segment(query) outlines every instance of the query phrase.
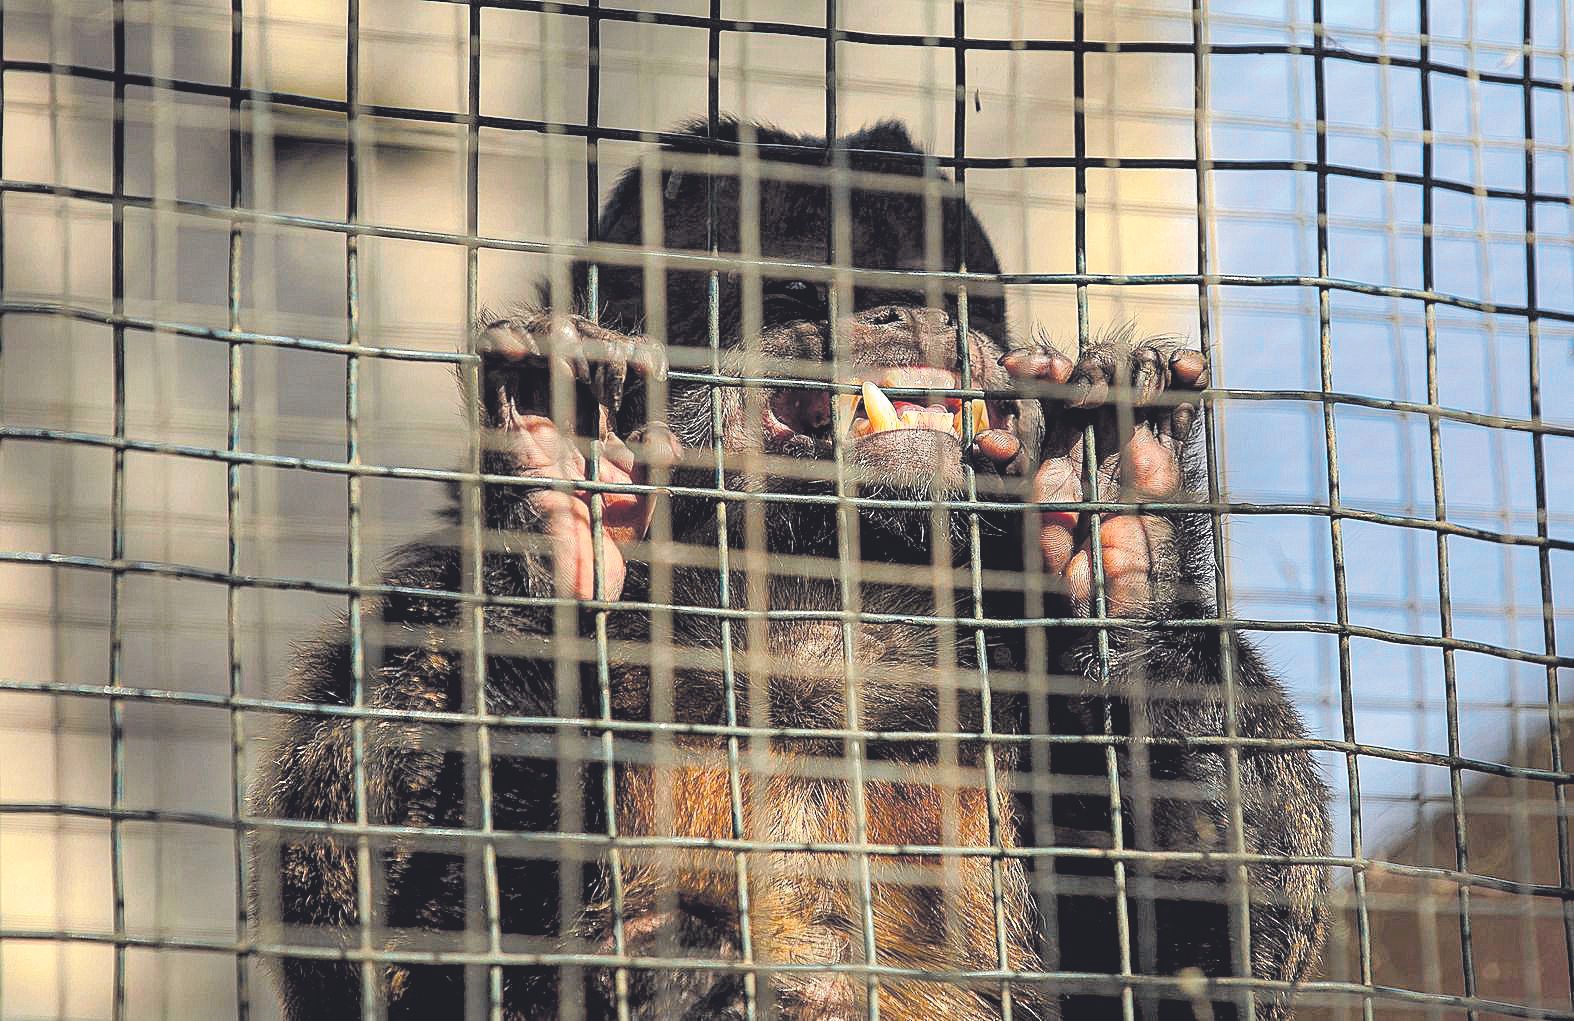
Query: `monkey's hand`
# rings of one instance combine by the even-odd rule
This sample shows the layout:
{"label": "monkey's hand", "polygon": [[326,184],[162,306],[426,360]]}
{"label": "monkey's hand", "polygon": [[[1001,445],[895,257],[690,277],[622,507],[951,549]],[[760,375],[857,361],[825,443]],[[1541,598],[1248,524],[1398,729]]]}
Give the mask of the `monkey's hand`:
{"label": "monkey's hand", "polygon": [[[1075,362],[1058,354],[1012,354],[1003,363],[1015,378],[1050,384],[1060,395],[1046,402],[1046,442],[1033,487],[1034,501],[1180,502],[1186,499],[1181,454],[1197,421],[1198,391],[1207,387],[1207,362],[1200,351],[1180,349],[1173,340],[1115,340],[1089,347]],[[1148,616],[1163,612],[1172,600],[1181,569],[1177,525],[1172,515],[1128,512],[1100,514],[1100,546],[1107,616]],[[1086,617],[1094,612],[1094,585],[1090,515],[1072,510],[1045,510],[1040,521],[1040,543],[1047,570],[1062,582],[1076,613]],[[1092,426],[1096,458],[1096,496],[1089,497],[1085,456],[1088,426]]]}
{"label": "monkey's hand", "polygon": [[[525,477],[586,480],[589,440],[601,440],[600,482],[647,484],[653,469],[670,467],[681,454],[681,445],[659,418],[645,419],[647,386],[666,377],[666,360],[658,343],[609,331],[582,317],[536,313],[489,322],[476,339],[476,351],[482,357],[481,388],[483,423],[489,434],[489,466]],[[551,543],[554,584],[559,595],[585,599],[594,597],[595,546],[591,523],[591,494],[584,490],[533,489],[524,497]],[[620,596],[626,575],[625,550],[645,536],[655,511],[656,497],[650,493],[602,493],[604,599]]]}

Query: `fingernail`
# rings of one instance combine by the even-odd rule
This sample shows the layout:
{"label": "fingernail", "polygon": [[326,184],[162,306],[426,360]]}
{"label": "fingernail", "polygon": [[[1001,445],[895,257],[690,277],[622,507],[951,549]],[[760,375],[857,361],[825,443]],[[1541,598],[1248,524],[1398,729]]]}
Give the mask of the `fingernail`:
{"label": "fingernail", "polygon": [[1055,525],[1064,528],[1068,531],[1075,532],[1078,522],[1079,513],[1069,510],[1046,510],[1042,512],[1042,522],[1047,525]]}
{"label": "fingernail", "polygon": [[1001,364],[1011,375],[1032,377],[1040,375],[1044,368],[1050,364],[1049,360],[1041,354],[1023,351],[1010,352],[1002,358]]}
{"label": "fingernail", "polygon": [[998,463],[1007,462],[1016,457],[1021,449],[1021,442],[1006,430],[987,430],[975,436],[974,446],[977,452],[991,461]]}
{"label": "fingernail", "polygon": [[642,429],[631,440],[639,444],[643,459],[648,463],[669,465],[681,458],[682,446],[675,433],[665,424],[652,422]]}
{"label": "fingernail", "polygon": [[1194,350],[1183,350],[1173,355],[1170,360],[1171,368],[1178,373],[1183,373],[1189,382],[1200,378],[1206,370],[1206,359],[1202,352]]}

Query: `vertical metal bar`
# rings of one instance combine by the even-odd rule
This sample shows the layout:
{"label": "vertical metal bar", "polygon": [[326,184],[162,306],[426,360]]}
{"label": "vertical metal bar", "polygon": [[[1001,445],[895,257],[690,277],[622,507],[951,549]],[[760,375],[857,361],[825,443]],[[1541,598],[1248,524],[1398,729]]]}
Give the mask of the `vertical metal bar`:
{"label": "vertical metal bar", "polygon": [[[125,124],[126,56],[125,0],[113,0],[113,71],[111,233],[112,309],[117,319],[112,329],[113,361],[113,431],[118,440],[126,437],[126,367],[125,326],[119,318],[125,311]],[[127,983],[124,842],[123,823],[119,816],[125,797],[125,725],[123,703],[112,697],[109,701],[111,752],[110,774],[112,923],[115,939],[111,1017],[116,1021],[125,1019]],[[110,638],[109,682],[112,689],[122,687],[124,662],[123,631],[126,482],[125,448],[118,446],[112,451],[111,544]]]}
{"label": "vertical metal bar", "polygon": [[[236,937],[242,948],[236,955],[236,1012],[238,1021],[247,1021],[250,1011],[249,980],[249,862],[244,831],[238,823],[246,810],[247,776],[245,754],[244,713],[232,703],[229,714],[231,745],[231,809],[237,823],[234,838],[234,874],[236,894]],[[237,535],[240,513],[239,463],[232,461],[226,468],[227,545],[226,628],[229,697],[234,700],[243,693],[240,659],[240,594],[244,586],[236,580],[240,570]],[[243,0],[231,0],[229,102],[229,201],[232,211],[240,207],[243,187],[243,132],[241,126],[243,67]],[[242,344],[232,341],[227,344],[228,386],[226,447],[231,453],[240,450],[240,419],[243,377]],[[240,297],[244,249],[240,219],[232,217],[229,227],[227,294],[227,323],[231,332],[241,330]]]}
{"label": "vertical metal bar", "polygon": [[[0,395],[4,395],[5,369],[5,301],[7,296],[5,268],[6,214],[4,196],[0,194]],[[4,153],[6,100],[4,68],[0,66],[0,180],[4,180]],[[4,2],[0,0],[0,56],[6,52],[6,14]],[[4,1013],[5,1003],[4,987],[0,984],[0,1014]],[[4,949],[0,945],[0,968],[4,968]],[[0,398],[0,415],[4,412],[3,398]]]}
{"label": "vertical metal bar", "polygon": [[[608,839],[607,860],[612,918],[613,952],[621,960],[628,955],[625,909],[625,884],[618,817],[616,740],[614,729],[603,725],[600,737],[602,765],[602,795],[605,805],[605,828]],[[612,690],[608,634],[609,610],[597,609],[593,615],[593,637],[600,720],[604,725],[612,722]],[[589,499],[592,546],[592,590],[597,601],[607,600],[604,504],[601,492],[592,492]],[[629,968],[620,964],[614,971],[615,1008],[619,1021],[630,1021]],[[591,438],[586,464],[586,478],[596,482],[600,477],[603,441],[597,436]],[[561,626],[569,617],[565,614],[558,617]]]}
{"label": "vertical metal bar", "polygon": [[[1526,286],[1529,404],[1535,495],[1537,537],[1544,541],[1537,547],[1544,653],[1549,657],[1557,656],[1556,615],[1549,545],[1548,492],[1542,412],[1540,325],[1536,243],[1534,92],[1533,81],[1534,1],[1522,0],[1522,52],[1521,56],[1525,199],[1524,242]],[[1564,889],[1574,888],[1574,868],[1570,862],[1568,784],[1555,780],[1552,785],[1559,883]],[[1560,775],[1564,770],[1561,697],[1557,667],[1549,662],[1546,668],[1546,690],[1550,768]],[[1561,902],[1565,956],[1570,986],[1570,1004],[1574,1007],[1574,901],[1564,897]],[[1565,79],[1564,101],[1567,109],[1574,110],[1574,102]],[[1566,32],[1574,14],[1565,6],[1562,15]]]}
{"label": "vertical metal bar", "polygon": [[[601,736],[606,827],[609,844],[607,850],[614,929],[614,954],[620,959],[628,956],[625,929],[624,879],[617,813],[616,758],[615,732],[610,726],[603,726]],[[598,609],[594,612],[593,627],[600,720],[604,725],[612,722],[612,696],[608,639],[608,609]],[[609,599],[606,581],[604,511],[602,493],[595,491],[590,494],[590,519],[592,537],[593,599],[601,601]],[[629,1021],[629,969],[621,964],[613,974],[618,1021]],[[591,481],[599,481],[603,441],[595,437],[589,444],[586,478]]]}
{"label": "vertical metal bar", "polygon": [[[707,34],[707,128],[711,165],[707,173],[707,253],[719,257],[719,213],[716,183],[720,100],[719,77],[722,0],[710,0]],[[753,503],[745,508],[746,607],[761,611],[768,603],[768,593],[763,504]],[[745,851],[734,852],[740,957],[746,965],[755,963],[751,911],[751,858]],[[769,660],[769,625],[758,616],[748,626],[747,661],[750,694],[758,701],[768,693]],[[749,840],[738,736],[732,729],[725,740],[732,833],[735,840]],[[724,713],[728,728],[739,726],[737,680],[732,654],[730,621],[723,621]],[[713,372],[720,373],[720,274],[713,268],[707,276],[707,328]],[[717,513],[721,606],[730,607],[729,543],[726,501],[717,501]],[[725,489],[720,388],[711,387],[712,432],[716,451],[716,488]],[[752,229],[756,251],[741,253],[758,259],[758,186],[751,191],[756,200],[753,210],[746,208],[740,192],[738,210],[740,235]],[[758,1016],[758,972],[750,970],[743,973],[745,1016],[751,1021]],[[756,768],[751,778],[751,794],[769,777],[759,766],[771,767],[762,749],[754,758]],[[743,179],[743,148],[747,142],[740,125],[737,170],[741,187],[749,187]],[[753,336],[747,333],[741,338],[745,352],[751,351]],[[757,170],[752,149],[748,161],[750,172]],[[761,718],[750,715],[750,725],[761,726]],[[751,277],[758,288],[758,274]]]}
{"label": "vertical metal bar", "polygon": [[[719,607],[731,608],[732,604],[728,501],[716,500]],[[729,727],[737,727],[737,681],[733,647],[731,620],[724,617],[720,622],[721,652],[726,720]],[[737,735],[732,732],[727,741],[729,796],[734,836],[741,839],[747,838],[743,808],[744,798],[739,767]],[[707,276],[707,331],[712,373],[721,374],[719,278],[713,269]],[[725,456],[720,439],[723,428],[723,409],[720,386],[710,387],[714,463],[714,485],[719,490],[726,489]],[[744,960],[752,962],[752,932],[748,926],[748,875],[746,857],[740,852],[736,857],[736,879],[739,902],[740,944],[744,933],[750,933],[750,942]],[[710,190],[707,222],[708,250],[715,255],[714,181],[707,183]],[[757,973],[748,971],[745,975],[746,1008],[752,1013],[757,1010]],[[759,655],[754,643],[755,634],[751,631],[748,658],[752,670]],[[751,560],[752,549],[745,545],[745,559]],[[761,685],[750,684],[750,692],[754,694]],[[713,119],[709,123],[713,139],[715,123]],[[753,782],[758,783],[761,777],[755,775]]]}
{"label": "vertical metal bar", "polygon": [[[1086,0],[1073,0],[1073,127],[1075,202],[1074,225],[1078,352],[1085,352],[1091,344],[1087,281],[1087,150],[1085,101],[1086,93]],[[1103,700],[1103,729],[1106,739],[1114,735],[1113,703],[1110,697],[1111,679],[1109,632],[1103,621],[1107,613],[1103,566],[1100,512],[1091,510],[1089,547],[1094,625],[1096,631],[1097,679]],[[1135,1013],[1131,943],[1130,913],[1125,860],[1119,856],[1112,861],[1119,975],[1122,979],[1120,1005],[1123,1021],[1134,1021]],[[1112,847],[1117,853],[1125,849],[1119,758],[1114,741],[1104,746]],[[1098,457],[1095,428],[1089,423],[1084,434],[1084,499],[1099,500]]]}
{"label": "vertical metal bar", "polygon": [[[640,198],[644,312],[648,332],[659,342],[665,342],[668,328],[667,269],[665,238],[665,194],[662,177],[665,170],[665,150],[657,147],[645,157],[640,166]],[[665,671],[669,686],[663,691],[656,687],[657,677],[652,673],[652,712],[660,717],[671,717],[673,703],[671,685],[672,670]],[[670,777],[655,769],[655,788],[658,803],[670,803],[674,784]],[[670,741],[663,745],[667,736],[657,733],[651,742],[652,757],[674,746]],[[658,616],[652,627],[666,625],[670,635],[670,619]],[[658,933],[657,954],[668,942],[668,936]],[[667,905],[675,909],[676,891],[667,892]],[[664,400],[665,394],[652,391],[649,401]],[[662,573],[670,588],[670,570]],[[621,931],[622,919],[614,919],[619,928],[613,934]],[[613,890],[616,899],[622,896],[620,890]],[[649,138],[642,133],[642,139],[648,142]],[[658,899],[665,894],[658,890]]]}
{"label": "vertical metal bar", "polygon": [[[1343,738],[1353,746],[1357,744],[1354,710],[1348,590],[1342,530],[1340,477],[1334,402],[1325,398],[1323,404],[1325,453],[1328,488],[1331,554],[1334,579]],[[1313,43],[1316,152],[1318,279],[1327,279],[1329,269],[1327,222],[1328,204],[1327,100],[1325,72],[1325,31],[1322,0],[1313,0]],[[1364,1019],[1371,1021],[1374,1016],[1370,944],[1363,870],[1358,866],[1355,877],[1360,940]],[[1319,284],[1318,295],[1320,387],[1325,394],[1333,392],[1330,304],[1329,288]],[[1362,865],[1359,750],[1346,752],[1351,824],[1352,856]]]}
{"label": "vertical metal bar", "polygon": [[[5,412],[4,394],[5,390],[5,308],[7,296],[5,269],[6,213],[4,196],[0,194],[0,420]],[[4,164],[6,108],[5,78],[4,69],[0,66],[0,180],[4,179]],[[6,52],[6,13],[4,0],[0,0],[0,57]],[[0,1017],[6,1014],[6,999],[5,983],[0,982]],[[0,940],[0,973],[5,970],[5,944]],[[3,449],[0,449],[0,464],[3,464]]]}
{"label": "vertical metal bar", "polygon": [[[1029,693],[1027,723],[1029,735],[1048,737],[1051,732],[1049,711],[1056,672],[1050,658],[1050,628],[1029,628],[1025,637],[1024,689]],[[1054,856],[1036,856],[1031,861],[1041,971],[1059,972],[1061,963],[1059,893]],[[1058,846],[1053,809],[1053,749],[1047,740],[1032,740],[1025,748],[1033,827],[1030,846],[1040,850]],[[1013,153],[1026,146],[1030,133],[1025,124],[1022,55],[1026,53],[1029,21],[1024,5],[1011,6],[1011,63],[1008,69],[1007,92],[1010,114],[1008,147]],[[1035,520],[1031,516],[1022,531],[1023,611],[1028,617],[1048,617],[1050,588]],[[1029,186],[1028,170],[1019,167],[1017,175],[1023,198],[1020,221],[1022,252],[1032,251],[1031,218],[1027,214]],[[1053,997],[1053,987],[1039,986],[1045,1000]]]}
{"label": "vertical metal bar", "polygon": [[[599,203],[599,119],[601,84],[601,33],[600,0],[587,0],[586,165],[586,238],[592,247],[600,240]],[[559,730],[556,740],[559,826],[563,832],[584,832],[585,823],[579,778],[585,770],[584,744],[578,731]],[[561,845],[558,879],[560,896],[559,923],[561,932],[569,932],[583,910],[583,862],[566,852],[568,844]],[[581,1021],[585,1014],[583,969],[567,965],[559,970],[557,988],[559,1016],[562,1021]],[[599,267],[593,260],[587,267],[584,315],[600,321]],[[576,673],[563,673],[564,658],[560,652],[557,699],[558,713],[566,715],[570,699],[579,697]],[[615,951],[622,955],[621,916],[616,920]],[[562,636],[564,622],[572,618],[567,612],[559,609],[557,619],[558,638]],[[626,1005],[626,978],[614,984]],[[547,13],[539,15],[545,47]],[[617,893],[621,900],[621,874],[619,870]],[[583,707],[575,707],[574,715],[583,715]],[[547,65],[544,51],[541,60],[543,70]],[[615,805],[607,804],[607,812],[615,811]],[[571,756],[563,752],[568,747],[574,748]]]}
{"label": "vertical metal bar", "polygon": [[[606,822],[614,930],[614,954],[621,959],[627,956],[622,858],[617,817],[616,760],[615,732],[610,726],[602,726],[601,742],[603,759],[603,795],[606,800]],[[607,624],[609,610],[597,609],[594,615],[594,637],[600,718],[604,725],[612,722],[612,698]],[[591,525],[593,548],[593,596],[598,602],[608,598],[605,573],[605,538],[602,495],[593,491],[590,498]],[[616,1006],[619,1021],[629,1021],[630,1015],[628,979],[628,968],[620,965],[614,975]],[[594,438],[590,444],[587,466],[587,479],[598,481],[603,441]]]}
{"label": "vertical metal bar", "polygon": [[[462,513],[465,535],[461,559],[462,587],[475,598],[466,607],[468,683],[472,710],[482,719],[489,713],[487,686],[485,556],[486,546],[484,499],[479,480],[484,444],[480,416],[480,367],[473,361],[460,372],[466,395],[469,470],[475,477],[461,487]],[[481,851],[482,905],[485,920],[488,963],[484,996],[476,996],[467,975],[466,990],[467,1011],[484,1004],[490,1021],[503,1021],[503,967],[495,961],[503,951],[501,937],[501,898],[497,849],[494,839],[494,779],[491,728],[479,718],[476,725],[473,773],[477,783]],[[479,148],[482,6],[467,7],[466,124],[466,325],[473,326],[478,320]],[[474,901],[471,848],[465,848],[467,900]]]}
{"label": "vertical metal bar", "polygon": [[[1209,271],[1208,222],[1211,209],[1211,137],[1207,119],[1210,111],[1209,85],[1211,72],[1207,28],[1207,0],[1193,0],[1192,47],[1194,83],[1193,121],[1196,168],[1197,237],[1196,270],[1204,278]],[[1221,625],[1218,635],[1224,704],[1225,755],[1230,822],[1231,853],[1246,854],[1240,750],[1235,740],[1239,735],[1239,697],[1232,633]],[[1229,886],[1232,896],[1231,913],[1235,926],[1233,963],[1238,976],[1252,978],[1251,874],[1243,860],[1231,869]],[[1217,403],[1203,395],[1203,439],[1209,502],[1216,507],[1224,500]],[[1214,510],[1210,516],[1216,611],[1222,618],[1233,611],[1226,552],[1228,520],[1222,511]],[[1208,284],[1205,279],[1198,286],[1199,343],[1211,366],[1218,367],[1210,316]],[[1248,990],[1239,997],[1244,1016],[1255,1017],[1256,996]]]}
{"label": "vertical metal bar", "polygon": [[[4,334],[5,320],[4,311],[6,294],[5,257],[6,214],[4,197],[0,195],[0,395],[4,395],[5,371],[5,339]],[[6,110],[6,99],[4,83],[4,70],[0,67],[0,154],[4,153]],[[5,8],[4,1],[0,0],[0,55],[5,53],[6,35]],[[5,984],[0,982],[0,1016],[5,1015],[6,1005]],[[0,971],[5,968],[4,942],[0,942]],[[0,155],[0,179],[4,179],[4,168],[3,155]],[[3,397],[0,397],[0,416],[5,412]]]}
{"label": "vertical metal bar", "polygon": [[[587,60],[586,125],[586,193],[587,239],[593,247],[599,240],[599,117],[601,82],[600,78],[601,62],[600,58],[601,32],[600,0],[586,0]],[[598,313],[595,297],[598,287],[598,266],[592,262],[587,268],[591,298],[587,314],[594,318]]]}
{"label": "vertical metal bar", "polygon": [[[352,762],[355,822],[360,831],[356,837],[357,918],[361,953],[361,1010],[363,1021],[375,1021],[381,1012],[377,964],[372,960],[374,913],[372,848],[365,829],[370,823],[367,783],[365,718],[358,716],[352,722]],[[360,709],[366,705],[366,652],[362,615],[361,476],[351,473],[346,479],[347,547],[347,620],[353,706]],[[346,223],[354,225],[359,221],[359,56],[360,0],[347,0],[345,74],[346,108]],[[346,342],[353,347],[360,344],[359,235],[351,230],[345,237],[345,300]],[[345,395],[346,463],[360,465],[359,391],[360,365],[358,356],[352,352],[346,356]]]}
{"label": "vertical metal bar", "polygon": [[[1442,531],[1435,533],[1437,578],[1444,681],[1446,726],[1456,867],[1462,875],[1469,872],[1462,771],[1458,763],[1460,755],[1458,695],[1454,651],[1446,642],[1452,638],[1452,606],[1447,537]],[[1430,0],[1419,0],[1421,73],[1423,177],[1422,287],[1430,295],[1435,283],[1433,237],[1433,154],[1429,59]],[[1435,301],[1424,300],[1428,429],[1435,520],[1446,521],[1447,517],[1440,419],[1436,411],[1439,401]],[[1458,887],[1461,954],[1465,996],[1476,996],[1476,982],[1470,912],[1470,886],[1461,882]],[[1478,1013],[1471,1008],[1466,1015],[1474,1021]]]}
{"label": "vertical metal bar", "polygon": [[[990,879],[997,968],[1005,974],[1012,971],[1004,903],[1005,840],[1000,785],[995,762],[996,741],[993,726],[993,702],[989,671],[989,654],[986,631],[982,626],[974,628],[974,644],[980,687],[980,715],[989,845],[996,853],[990,857]],[[964,280],[968,269],[966,258],[969,226],[966,197],[966,148],[967,36],[966,0],[953,0],[953,142],[956,218],[956,244],[950,259],[955,270]],[[973,617],[984,618],[982,550],[980,515],[976,509],[967,512]],[[967,288],[963,282],[957,288],[957,338],[961,388],[973,387]],[[1012,1021],[1015,1012],[1010,979],[1000,981],[1002,1021]],[[965,490],[969,503],[977,500],[977,476],[970,458],[963,457]],[[972,415],[963,413],[962,449],[969,449],[973,440]],[[936,531],[937,544],[942,534]]]}
{"label": "vertical metal bar", "polygon": [[[952,537],[950,508],[937,506],[930,510],[930,584],[933,612],[938,618],[932,645],[937,650],[935,688],[937,710],[934,726],[940,732],[960,732],[961,727],[957,626],[951,618],[958,600],[954,575],[955,544]],[[922,269],[931,276],[925,278],[924,301],[934,308],[944,308],[947,300],[939,279],[942,272],[962,265],[966,244],[956,244],[954,252],[945,250],[944,214],[958,212],[962,207],[957,194],[943,194],[939,156],[926,151],[922,159]],[[928,768],[940,797],[939,844],[952,847],[963,842],[960,824],[964,781],[960,771],[962,740],[937,740],[934,761]],[[962,946],[971,941],[953,892],[966,891],[963,869],[972,863],[958,855],[938,861],[936,886],[941,895],[944,938],[951,946]],[[926,98],[936,91],[935,62],[925,58],[920,89]],[[925,10],[924,34],[939,38],[938,11],[932,6]],[[955,62],[959,49],[952,10],[953,103],[957,102]],[[932,116],[920,130],[927,136],[938,137],[940,128]],[[952,112],[952,131],[955,136],[958,120]],[[958,232],[952,240],[961,243],[962,235]],[[956,160],[958,171],[964,164]],[[965,342],[962,357],[967,358]]]}
{"label": "vertical metal bar", "polygon": [[[719,115],[719,38],[716,21],[720,16],[719,0],[712,0],[709,9],[710,23],[707,29],[707,94],[706,135],[708,156],[715,161]],[[719,606],[732,607],[730,527],[728,500],[716,501],[718,585]],[[712,374],[721,374],[719,270],[712,268],[706,275],[707,316],[706,327]],[[725,709],[729,725],[736,726],[737,680],[731,621],[723,619],[720,627]],[[718,490],[726,489],[725,456],[721,439],[724,427],[722,388],[712,385],[709,390],[714,462],[714,484]],[[736,772],[735,736],[728,737],[729,800],[735,837],[744,834],[741,779]],[[706,253],[718,255],[718,212],[715,179],[717,168],[713,163],[706,172]],[[741,855],[735,856],[740,928],[746,923],[746,868]],[[756,652],[750,635],[750,666]],[[746,546],[744,550],[746,561],[753,551]]]}
{"label": "vertical metal bar", "polygon": [[[763,286],[758,262],[762,254],[760,159],[756,135],[749,120],[739,120],[738,223],[740,270],[741,337],[747,341],[760,336],[764,321]],[[738,734],[728,734],[729,793],[734,837],[748,840],[748,823],[775,766],[770,740],[751,732],[749,744],[749,786],[743,784]],[[755,611],[769,606],[769,561],[764,502],[750,501],[744,505],[745,605]],[[739,893],[740,955],[746,965],[755,961],[751,887],[771,888],[771,855],[745,858],[741,852],[735,883]],[[767,678],[771,672],[770,622],[759,612],[747,620],[746,668],[749,678]],[[761,976],[752,970],[745,973],[745,1014],[775,1018],[779,1013],[766,976],[766,997],[759,998]],[[766,727],[772,719],[769,683],[750,683],[747,690],[749,728]],[[737,678],[731,667],[730,653],[724,652],[724,693],[728,727],[739,727]],[[745,39],[739,39],[736,100],[739,111],[749,111],[749,50]],[[750,448],[744,451],[742,470],[749,476],[764,472],[764,452]],[[743,375],[771,374],[754,354],[754,346],[744,344]],[[712,349],[712,365],[719,365],[718,350]],[[713,415],[719,407],[711,390]]]}
{"label": "vertical metal bar", "polygon": [[[825,132],[831,196],[827,260],[833,269],[833,282],[828,291],[828,320],[832,334],[833,359],[840,360],[844,341],[838,324],[844,309],[853,312],[852,287],[848,271],[851,264],[851,202],[847,154],[840,143],[837,98],[839,83],[838,45],[841,40],[838,0],[825,0],[826,45],[824,54],[825,106]],[[868,814],[865,784],[866,740],[854,735],[845,741],[853,844],[859,848],[855,860],[864,964],[871,967],[865,978],[867,1020],[878,1021],[880,1014],[880,979],[872,969],[879,961],[873,913],[873,885],[868,840]],[[857,625],[854,620],[861,607],[861,593],[849,570],[842,570],[839,589],[843,614],[841,633],[845,677],[846,727],[854,733],[862,729],[862,699],[857,658]],[[834,446],[837,505],[837,563],[850,566],[861,562],[858,508],[846,502],[850,490],[842,445],[839,441]]]}
{"label": "vertical metal bar", "polygon": [[[1423,243],[1430,247],[1432,231],[1432,134],[1430,101],[1429,12],[1424,0],[1417,0],[1420,36],[1418,54],[1422,125],[1423,167]],[[1436,913],[1426,910],[1418,913],[1416,939],[1420,970],[1413,981],[1430,990],[1442,989]],[[1431,719],[1429,681],[1422,657],[1412,655],[1410,672],[1412,732],[1419,748],[1425,744]],[[1412,543],[1401,543],[1397,555],[1400,563],[1396,575],[1402,581],[1407,619],[1413,629],[1424,625],[1418,593],[1421,561]],[[1379,112],[1378,126],[1382,134],[1381,166],[1396,166],[1390,82],[1395,80],[1390,68],[1377,67]],[[1395,476],[1401,488],[1400,499],[1406,513],[1418,515],[1414,481],[1417,476],[1416,457],[1411,443],[1400,443]],[[1393,183],[1385,181],[1382,219],[1389,230],[1387,268],[1389,280],[1401,279],[1396,232],[1398,218]],[[1406,341],[1401,325],[1402,307],[1396,301],[1391,329],[1395,382],[1404,385]],[[1417,788],[1414,799],[1414,813],[1410,824],[1417,832],[1429,826],[1431,819],[1424,790]],[[1429,1021],[1443,1021],[1444,1013],[1435,1005],[1430,1005],[1426,1015]],[[1385,6],[1380,13],[1380,31],[1386,31],[1391,10]],[[1365,892],[1365,870],[1357,870],[1353,877]],[[1358,928],[1367,921],[1363,914],[1358,917]],[[1401,418],[1399,425],[1403,431],[1407,420]],[[1489,392],[1497,391],[1489,380]]]}

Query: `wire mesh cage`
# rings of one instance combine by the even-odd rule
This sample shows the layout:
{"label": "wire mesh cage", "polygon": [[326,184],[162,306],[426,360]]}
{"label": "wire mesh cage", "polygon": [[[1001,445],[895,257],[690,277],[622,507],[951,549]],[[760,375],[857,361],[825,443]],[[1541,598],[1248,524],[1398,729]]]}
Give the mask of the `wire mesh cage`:
{"label": "wire mesh cage", "polygon": [[982,1018],[1574,1018],[1574,938],[1564,711],[1574,557],[1574,332],[1574,16],[1562,1],[910,0],[906,2],[415,0],[0,0],[0,1018]]}

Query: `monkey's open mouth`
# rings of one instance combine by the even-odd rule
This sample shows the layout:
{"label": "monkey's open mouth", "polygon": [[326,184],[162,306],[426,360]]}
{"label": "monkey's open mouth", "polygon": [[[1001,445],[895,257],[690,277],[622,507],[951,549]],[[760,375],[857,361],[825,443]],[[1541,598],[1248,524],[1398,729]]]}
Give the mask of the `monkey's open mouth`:
{"label": "monkey's open mouth", "polygon": [[929,366],[869,366],[838,378],[837,382],[861,387],[861,393],[835,393],[809,388],[782,388],[771,394],[764,410],[763,423],[768,448],[784,453],[820,457],[829,456],[835,438],[840,438],[850,451],[881,434],[904,433],[910,440],[884,437],[864,453],[881,460],[894,456],[904,460],[916,454],[923,434],[939,434],[961,446],[969,426],[974,437],[990,429],[1014,429],[1015,413],[1010,404],[947,395],[961,386],[957,371]]}
{"label": "monkey's open mouth", "polygon": [[960,440],[964,435],[965,415],[970,417],[974,434],[991,429],[991,415],[987,402],[977,399],[965,401],[955,397],[888,397],[882,388],[947,390],[958,388],[957,374],[948,370],[926,367],[885,368],[867,377],[847,380],[862,385],[862,394],[838,394],[834,401],[836,429],[839,435],[856,439],[875,433],[908,429],[922,429],[948,434]]}

